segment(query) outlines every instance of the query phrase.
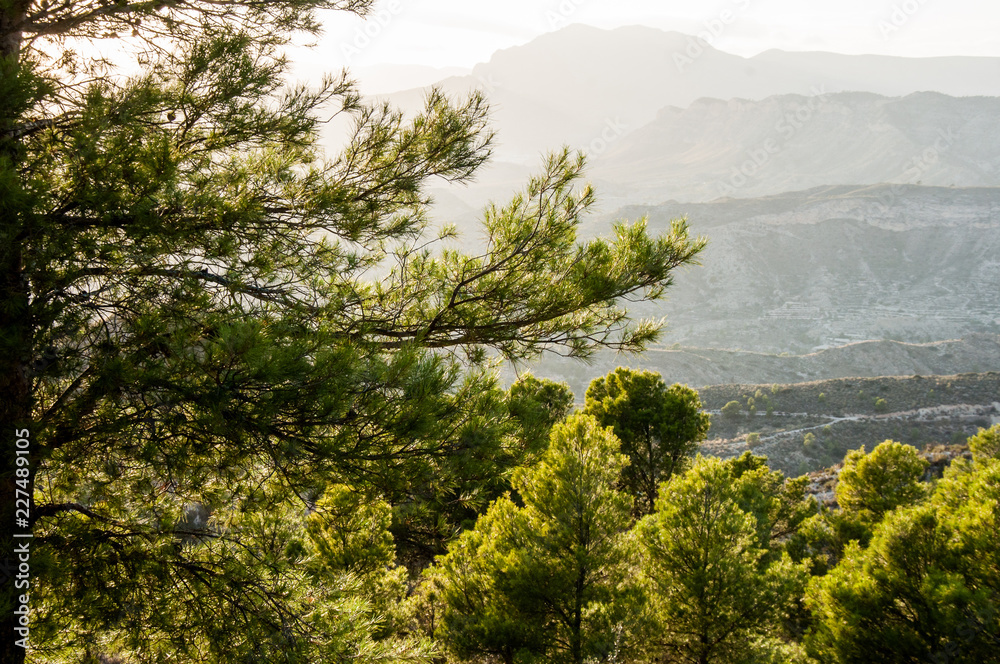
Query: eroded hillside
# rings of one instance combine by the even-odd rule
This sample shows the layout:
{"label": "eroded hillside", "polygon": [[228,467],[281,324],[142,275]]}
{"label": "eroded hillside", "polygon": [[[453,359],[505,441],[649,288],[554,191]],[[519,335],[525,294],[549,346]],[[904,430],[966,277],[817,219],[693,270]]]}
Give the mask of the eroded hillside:
{"label": "eroded hillside", "polygon": [[623,209],[619,216],[633,218],[647,214],[652,230],[667,229],[670,218],[687,216],[694,231],[710,238],[700,266],[680,273],[666,303],[641,308],[641,314],[652,317],[667,316],[671,326],[669,340],[687,346],[801,353],[861,340],[886,339],[920,343],[1000,330],[1000,188],[960,188],[883,185],[868,187],[830,187],[745,201],[732,199],[697,205],[676,203]]}

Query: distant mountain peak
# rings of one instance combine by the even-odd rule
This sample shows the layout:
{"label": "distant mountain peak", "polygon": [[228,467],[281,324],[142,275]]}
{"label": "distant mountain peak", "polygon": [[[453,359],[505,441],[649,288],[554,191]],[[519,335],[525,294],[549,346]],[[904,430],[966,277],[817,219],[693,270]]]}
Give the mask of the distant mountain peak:
{"label": "distant mountain peak", "polygon": [[[737,100],[744,105],[781,95],[797,94],[809,105],[808,98],[852,92],[860,103],[878,103],[878,96],[901,97],[924,91],[936,91],[939,97],[926,96],[925,103],[943,104],[941,95],[960,97],[1000,95],[1000,58],[908,58],[771,50],[748,59],[717,50],[689,35],[643,26],[627,26],[608,30],[582,24],[571,24],[518,46],[495,52],[489,62],[478,64],[470,75],[441,80],[444,90],[458,97],[475,88],[485,92],[493,108],[498,137],[496,158],[534,167],[539,154],[566,144],[600,159],[620,149],[628,137],[663,115],[672,116],[693,105],[717,112],[727,107],[713,100]],[[394,97],[403,108],[411,111],[422,107],[423,93],[414,89]]]}

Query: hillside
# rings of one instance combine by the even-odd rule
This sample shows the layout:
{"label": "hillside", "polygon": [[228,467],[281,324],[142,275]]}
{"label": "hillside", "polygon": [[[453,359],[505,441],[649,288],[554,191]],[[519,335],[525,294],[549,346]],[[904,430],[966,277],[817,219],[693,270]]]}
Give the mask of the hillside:
{"label": "hillside", "polygon": [[[581,403],[590,380],[607,374],[619,365],[659,372],[668,383],[678,382],[698,388],[722,384],[787,384],[838,378],[915,375],[927,376],[1000,371],[1000,335],[975,335],[967,338],[922,344],[910,344],[892,341],[858,342],[803,355],[779,354],[686,347],[652,349],[637,358],[608,352],[599,354],[588,364],[546,355],[528,369],[536,375],[568,383]],[[509,382],[514,378],[513,371],[506,368],[505,376]]]}
{"label": "hillside", "polygon": [[[700,258],[701,265],[679,271],[665,301],[633,307],[635,315],[668,320],[667,342],[698,348],[740,349],[773,354],[802,354],[859,341],[885,338],[915,344],[1000,332],[1000,187],[942,187],[880,184],[827,186],[751,199],[726,198],[704,203],[668,202],[656,205],[630,205],[584,218],[581,237],[609,234],[612,220],[647,218],[651,232],[665,232],[673,218],[687,217],[693,233],[706,236],[710,242]],[[479,216],[455,198],[442,197],[439,209],[458,216],[466,226]],[[709,383],[744,379],[715,369],[698,369]],[[816,374],[803,368],[803,380],[843,374]],[[964,363],[946,371],[986,370]],[[481,236],[467,230],[463,240],[473,243]],[[698,356],[684,362],[704,366]],[[921,371],[919,366],[896,373]]]}
{"label": "hillside", "polygon": [[[865,445],[868,450],[888,438],[919,447],[962,442],[980,428],[1000,422],[1000,372],[942,376],[849,378],[793,384],[751,385],[746,384],[710,386],[699,390],[705,408],[713,414],[709,438],[702,448],[703,453],[721,456],[737,455],[748,449],[747,434],[756,433],[760,440],[749,447],[756,453],[767,455],[772,466],[795,476],[839,463],[847,451]],[[722,415],[721,409],[733,400],[741,405],[737,415]]]}
{"label": "hillside", "polygon": [[[828,187],[749,200],[729,199],[702,204],[669,203],[657,206],[630,206],[614,216],[634,219],[647,214],[652,231],[666,230],[672,217],[688,216],[692,230],[710,240],[699,267],[681,271],[666,303],[636,309],[642,316],[667,317],[671,327],[667,340],[687,346],[742,349],[772,353],[803,353],[862,340],[889,338],[913,344],[1000,331],[1000,188],[963,188],[881,185],[866,187]],[[586,230],[596,233],[606,219],[595,219]]]}
{"label": "hillside", "polygon": [[1000,112],[1000,97],[951,97],[926,91],[895,99],[868,93],[848,92],[816,96],[782,95],[759,100],[702,98],[685,107],[670,106],[661,110],[655,120],[623,137],[593,163],[592,176],[615,194],[637,200],[709,200],[724,196],[750,198],[825,185],[893,183],[918,183],[945,186],[1000,186],[1000,137],[992,129]]}

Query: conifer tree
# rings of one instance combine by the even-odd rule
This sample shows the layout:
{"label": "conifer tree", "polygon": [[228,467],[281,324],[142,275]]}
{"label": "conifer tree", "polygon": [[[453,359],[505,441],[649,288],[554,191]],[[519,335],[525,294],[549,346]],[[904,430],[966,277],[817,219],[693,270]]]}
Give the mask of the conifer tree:
{"label": "conifer tree", "polygon": [[[692,262],[703,246],[678,222],[667,237],[650,238],[643,223],[617,225],[612,239],[577,243],[575,227],[594,199],[588,187],[576,192],[584,161],[565,152],[553,155],[521,195],[485,211],[486,249],[477,256],[432,249],[425,187],[432,178],[466,181],[490,155],[486,105],[479,94],[457,101],[431,92],[423,112],[409,120],[388,106],[363,104],[345,76],[327,78],[313,87],[287,84],[283,48],[296,34],[316,32],[319,9],[368,12],[369,0],[226,1],[2,0],[0,7],[0,476],[3,528],[14,521],[17,480],[32,486],[31,659],[38,661],[81,660],[121,652],[132,661],[304,661],[339,656],[366,635],[351,635],[350,598],[309,588],[309,566],[301,564],[305,512],[331,483],[374,496],[392,491],[454,452],[478,418],[483,377],[474,369],[489,348],[507,358],[525,358],[552,346],[581,357],[602,346],[635,349],[656,337],[656,324],[632,322],[619,300],[659,297],[676,267]],[[353,118],[353,135],[340,155],[325,158],[315,143],[323,107]],[[85,45],[95,38],[121,38],[137,63],[130,75],[90,56]],[[0,594],[0,633],[12,634],[17,593],[8,572]],[[17,476],[14,434],[32,441],[27,476]],[[26,651],[2,639],[0,663],[22,662]],[[9,573],[13,544],[5,535],[2,557]]]}
{"label": "conifer tree", "polygon": [[802,543],[798,535],[803,522],[818,512],[819,507],[814,497],[807,497],[806,492],[808,477],[787,478],[779,471],[772,471],[767,465],[767,457],[755,455],[748,451],[737,457],[726,461],[732,480],[732,490],[734,498],[741,509],[755,518],[758,546],[769,550],[768,560],[775,560],[786,550],[798,559]]}
{"label": "conifer tree", "polygon": [[639,590],[630,580],[630,558],[628,538],[630,498],[614,488],[626,458],[617,452],[619,441],[591,417],[577,413],[553,428],[550,445],[536,466],[518,471],[513,482],[525,504],[520,508],[507,496],[496,501],[471,531],[462,534],[448,552],[428,571],[424,591],[437,609],[437,635],[450,652],[461,658],[492,656],[503,662],[571,662],[623,660],[640,645],[633,631],[639,611]]}
{"label": "conifer tree", "polygon": [[980,428],[977,434],[968,439],[968,444],[975,460],[980,461],[985,461],[992,458],[1000,458],[1000,424],[995,424],[988,429]]}
{"label": "conifer tree", "polygon": [[1000,460],[986,459],[973,464],[954,462],[927,501],[897,507],[876,524],[867,548],[855,541],[847,544],[841,562],[828,574],[811,580],[807,599],[817,619],[807,643],[819,661],[848,664],[877,661],[891,664],[907,662],[953,662],[960,664],[995,660],[1000,638],[1000,524],[997,507],[1000,496]]}
{"label": "conifer tree", "polygon": [[594,415],[602,425],[611,427],[622,442],[622,451],[629,457],[629,463],[623,472],[622,487],[634,497],[636,514],[641,516],[652,512],[660,483],[682,470],[708,432],[710,420],[709,415],[701,410],[701,402],[696,391],[685,385],[675,384],[668,387],[658,373],[619,367],[605,376],[593,380],[586,392],[585,412]]}
{"label": "conifer tree", "polygon": [[538,379],[529,373],[521,376],[511,386],[508,393],[508,407],[511,415],[517,423],[519,428],[518,436],[526,456],[529,460],[544,451],[548,443],[552,427],[567,417],[573,407],[573,394],[566,383],[559,383],[546,379]]}
{"label": "conifer tree", "polygon": [[758,481],[763,476],[745,467],[749,454],[739,463],[699,457],[692,468],[664,483],[654,511],[637,524],[641,555],[639,569],[649,585],[648,593],[652,627],[647,636],[649,648],[657,661],[698,664],[765,661],[804,661],[804,654],[795,646],[786,644],[782,638],[782,618],[790,609],[805,583],[805,567],[794,564],[786,553],[779,557],[768,555],[768,532],[773,522],[768,509],[754,509],[768,497]]}
{"label": "conifer tree", "polygon": [[422,466],[423,473],[403,478],[393,487],[383,491],[381,495],[392,502],[395,514],[393,532],[398,549],[410,566],[423,567],[435,556],[445,552],[445,545],[461,530],[470,528],[491,502],[512,489],[510,476],[516,468],[536,462],[547,444],[551,428],[567,415],[572,402],[572,394],[566,385],[543,379],[539,380],[528,374],[517,381],[506,391],[500,389],[496,380],[483,379],[475,389],[466,391],[466,408],[475,413],[463,426],[450,453],[430,460]]}
{"label": "conifer tree", "polygon": [[926,495],[926,487],[921,481],[928,462],[920,457],[914,447],[890,440],[886,440],[875,447],[870,453],[866,454],[863,445],[860,449],[849,451],[844,460],[844,466],[838,477],[836,494],[841,510],[865,524],[872,526],[895,508],[916,503]]}

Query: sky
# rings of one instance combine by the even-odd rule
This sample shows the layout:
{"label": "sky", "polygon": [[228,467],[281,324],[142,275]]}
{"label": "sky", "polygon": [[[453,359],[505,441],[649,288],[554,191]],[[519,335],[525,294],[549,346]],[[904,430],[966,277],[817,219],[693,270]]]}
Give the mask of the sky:
{"label": "sky", "polygon": [[324,15],[325,33],[312,51],[295,51],[294,58],[304,69],[348,67],[362,73],[388,64],[440,68],[468,68],[485,61],[497,50],[515,46],[575,22],[608,29],[636,24],[709,36],[714,48],[748,57],[773,47],[790,51],[819,50],[853,54],[868,53],[916,57],[951,55],[1000,56],[1000,3],[992,0],[712,0],[380,0],[367,20],[336,11]]}

